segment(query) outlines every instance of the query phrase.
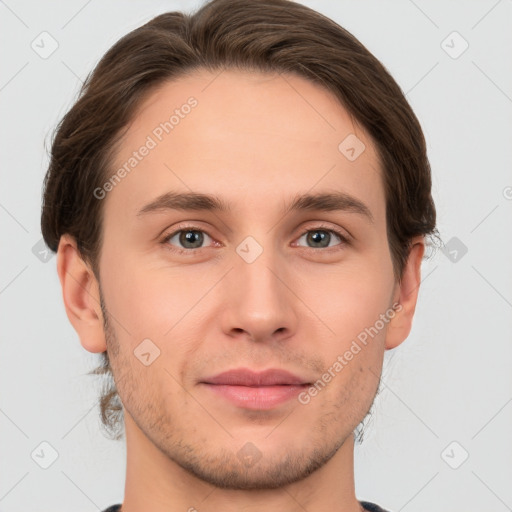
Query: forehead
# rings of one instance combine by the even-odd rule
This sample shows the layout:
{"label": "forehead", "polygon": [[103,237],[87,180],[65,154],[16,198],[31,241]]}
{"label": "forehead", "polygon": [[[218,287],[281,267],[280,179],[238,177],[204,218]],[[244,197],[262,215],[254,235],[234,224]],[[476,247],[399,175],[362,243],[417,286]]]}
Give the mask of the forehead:
{"label": "forehead", "polygon": [[372,210],[382,208],[384,203],[380,166],[377,153],[371,140],[360,126],[356,124],[335,96],[323,87],[297,75],[232,70],[216,71],[197,70],[192,73],[160,85],[150,93],[137,110],[121,142],[107,178],[121,174],[121,179],[114,179],[107,196],[106,213],[133,217],[150,200],[167,191],[207,192],[222,197],[239,210],[250,205],[253,209],[268,212],[270,204],[282,207],[283,197],[318,190],[341,190],[372,204]]}

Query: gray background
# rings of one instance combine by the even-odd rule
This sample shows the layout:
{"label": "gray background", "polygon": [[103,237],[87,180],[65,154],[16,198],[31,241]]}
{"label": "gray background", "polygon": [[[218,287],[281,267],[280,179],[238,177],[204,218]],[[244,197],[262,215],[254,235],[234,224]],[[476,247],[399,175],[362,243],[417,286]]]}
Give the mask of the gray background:
{"label": "gray background", "polygon": [[[363,445],[356,445],[356,492],[359,499],[372,500],[393,511],[512,511],[512,342],[512,136],[512,0],[431,1],[316,1],[301,2],[329,16],[357,36],[386,66],[405,92],[425,131],[433,173],[433,186],[441,235],[447,248],[423,263],[423,278],[413,330],[407,342],[386,354],[383,383]],[[0,206],[2,261],[0,269],[1,342],[0,361],[0,511],[94,511],[122,501],[124,490],[125,454],[124,441],[110,441],[100,434],[97,402],[99,381],[85,374],[99,361],[83,349],[65,314],[54,257],[45,258],[41,248],[40,217],[41,186],[48,160],[44,143],[49,144],[51,131],[76,98],[81,81],[116,39],[160,13],[173,10],[191,10],[202,2],[168,1],[74,1],[17,2],[0,0],[0,37],[3,50],[0,58],[1,178]],[[57,50],[43,59],[30,45],[40,44],[45,30],[58,42]],[[51,450],[40,442],[48,442],[59,456],[46,470],[39,465],[51,462]],[[470,45],[460,56],[465,40]]]}

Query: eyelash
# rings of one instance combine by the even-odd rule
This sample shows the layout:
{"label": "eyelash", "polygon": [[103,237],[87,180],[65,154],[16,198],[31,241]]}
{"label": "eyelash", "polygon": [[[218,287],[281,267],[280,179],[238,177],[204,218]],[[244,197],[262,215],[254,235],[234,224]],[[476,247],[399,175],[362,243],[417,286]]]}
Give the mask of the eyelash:
{"label": "eyelash", "polygon": [[[164,247],[174,253],[181,255],[194,255],[195,252],[207,247],[202,247],[194,249],[182,249],[172,246],[167,242],[177,234],[183,231],[195,231],[204,233],[213,239],[205,230],[193,225],[178,226],[178,228],[171,233],[165,235],[161,242]],[[339,231],[330,227],[323,225],[319,225],[312,228],[307,229],[300,234],[299,239],[310,232],[320,231],[324,231],[335,234],[339,238],[341,242],[335,246],[323,248],[303,247],[305,249],[309,249],[315,251],[322,250],[325,252],[330,252],[337,247],[350,245],[349,239]]]}

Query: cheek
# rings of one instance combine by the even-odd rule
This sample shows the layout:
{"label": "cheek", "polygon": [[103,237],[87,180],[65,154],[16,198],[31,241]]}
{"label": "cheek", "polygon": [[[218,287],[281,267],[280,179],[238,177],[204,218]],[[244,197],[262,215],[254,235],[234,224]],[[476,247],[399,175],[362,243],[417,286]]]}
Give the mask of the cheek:
{"label": "cheek", "polygon": [[178,272],[173,272],[163,268],[153,268],[143,264],[143,257],[138,260],[134,257],[117,258],[113,253],[108,266],[107,254],[105,258],[105,268],[112,269],[102,279],[108,306],[110,312],[125,328],[124,334],[128,331],[131,335],[131,343],[139,344],[142,339],[147,338],[158,340],[166,337],[166,333],[171,336],[173,327],[187,312],[190,308],[197,288],[189,283],[183,283]]}
{"label": "cheek", "polygon": [[[320,326],[324,336],[318,336],[318,350],[321,354],[327,371],[334,375],[331,398],[336,396],[335,402],[343,401],[348,395],[360,396],[363,401],[362,408],[369,406],[363,399],[367,396],[371,399],[378,385],[377,375],[380,375],[387,327],[393,315],[389,310],[394,281],[390,261],[372,257],[358,260],[356,265],[340,266],[336,272],[331,271],[327,276],[320,268],[316,274],[309,274],[302,291],[313,289],[308,286],[315,283],[317,293],[310,293],[304,300],[323,322]],[[381,315],[385,315],[384,321]]]}
{"label": "cheek", "polygon": [[336,269],[332,268],[328,270],[320,268],[318,270],[309,272],[306,280],[302,281],[302,296],[304,301],[325,323],[332,335],[338,340],[347,340],[354,337],[367,327],[374,325],[379,316],[388,310],[393,289],[394,283],[391,265],[382,260],[380,262],[375,258],[368,258],[365,262],[363,258],[355,264],[345,266],[341,265]]}

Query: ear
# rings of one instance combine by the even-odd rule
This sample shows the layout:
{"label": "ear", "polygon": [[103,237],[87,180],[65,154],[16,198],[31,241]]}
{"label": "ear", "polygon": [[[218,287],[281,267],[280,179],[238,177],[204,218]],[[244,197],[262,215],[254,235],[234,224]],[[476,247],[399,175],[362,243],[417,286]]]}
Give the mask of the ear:
{"label": "ear", "polygon": [[99,284],[90,266],[85,263],[78,250],[75,239],[71,235],[66,234],[61,236],[57,253],[57,270],[62,289],[63,299],[67,316],[79,336],[81,344],[86,350],[94,353],[106,351],[106,345],[99,293]]}
{"label": "ear", "polygon": [[386,336],[385,349],[392,349],[401,344],[409,335],[416,306],[421,280],[421,264],[425,249],[425,240],[424,236],[413,238],[410,251],[403,273],[402,279],[395,291],[393,304],[399,303],[395,315],[389,322]]}

